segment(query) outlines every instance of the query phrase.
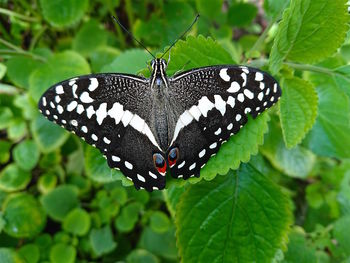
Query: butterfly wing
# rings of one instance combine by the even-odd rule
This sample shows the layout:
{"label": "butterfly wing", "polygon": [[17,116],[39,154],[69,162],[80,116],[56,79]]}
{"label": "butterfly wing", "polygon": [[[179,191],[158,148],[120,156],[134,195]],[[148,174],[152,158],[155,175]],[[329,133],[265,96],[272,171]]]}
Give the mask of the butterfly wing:
{"label": "butterfly wing", "polygon": [[182,112],[177,121],[174,131],[171,147],[179,147],[179,158],[176,164],[171,169],[171,175],[176,178],[182,177],[186,179],[192,176],[199,176],[199,171],[206,163],[211,156],[217,153],[221,144],[225,142],[231,135],[238,133],[241,128],[246,124],[248,114],[255,118],[266,109],[270,107],[278,101],[281,95],[281,90],[276,80],[268,74],[257,69],[243,66],[238,66],[222,65],[195,69],[181,73],[170,79],[170,97],[173,101],[172,103],[177,105],[182,108]]}
{"label": "butterfly wing", "polygon": [[88,143],[96,147],[104,154],[110,167],[120,169],[124,175],[134,182],[136,188],[144,188],[150,191],[154,189],[161,189],[165,187],[165,178],[153,167],[153,151],[159,151],[159,146],[151,130],[152,100],[150,94],[149,84],[147,80],[133,75],[111,74],[98,74],[78,77],[58,83],[44,93],[39,102],[39,109],[47,118],[79,136]]}

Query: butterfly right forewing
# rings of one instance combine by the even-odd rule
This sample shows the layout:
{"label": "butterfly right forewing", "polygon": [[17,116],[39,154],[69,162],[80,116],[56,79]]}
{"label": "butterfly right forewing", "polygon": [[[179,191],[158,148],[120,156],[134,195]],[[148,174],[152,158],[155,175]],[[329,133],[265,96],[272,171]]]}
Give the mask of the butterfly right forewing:
{"label": "butterfly right forewing", "polygon": [[186,179],[194,175],[199,176],[200,169],[205,165],[209,158],[219,150],[221,144],[225,142],[230,136],[238,133],[241,128],[245,125],[248,119],[248,114],[255,118],[262,112],[276,103],[281,95],[281,90],[278,84],[271,76],[266,73],[256,69],[243,66],[235,66],[226,65],[222,66],[215,66],[190,70],[173,77],[170,82],[171,90],[171,97],[177,105],[182,108],[182,112],[179,116],[175,129],[171,147],[178,147],[180,155],[176,165],[171,169],[171,173],[175,178],[182,177]]}

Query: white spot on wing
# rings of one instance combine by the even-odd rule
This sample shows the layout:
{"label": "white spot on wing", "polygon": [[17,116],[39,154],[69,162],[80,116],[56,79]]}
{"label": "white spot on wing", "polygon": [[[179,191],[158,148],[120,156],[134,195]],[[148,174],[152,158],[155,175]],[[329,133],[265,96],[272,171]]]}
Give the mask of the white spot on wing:
{"label": "white spot on wing", "polygon": [[263,92],[260,92],[258,95],[258,100],[262,101],[263,99],[263,95],[264,97]]}
{"label": "white spot on wing", "polygon": [[126,168],[130,169],[131,171],[133,169],[133,165],[127,161],[125,161],[125,164]]}
{"label": "white spot on wing", "polygon": [[249,90],[250,89],[246,89],[245,88],[244,93],[249,99],[253,99],[254,97],[254,93]]}
{"label": "white spot on wing", "polygon": [[117,156],[112,155],[112,160],[115,162],[119,162],[121,159]]}
{"label": "white spot on wing", "polygon": [[230,77],[227,73],[228,68],[227,70],[227,68],[222,68],[224,69],[221,69],[219,74],[220,76],[223,80],[228,82],[229,80],[230,82]]}
{"label": "white spot on wing", "polygon": [[136,114],[135,114],[130,122],[130,125],[135,129],[140,132],[142,132],[145,122],[143,119]]}
{"label": "white spot on wing", "polygon": [[104,137],[103,140],[106,144],[110,144],[112,142],[106,137]]}
{"label": "white spot on wing", "polygon": [[58,113],[61,114],[62,114],[64,110],[62,106],[60,105],[58,105],[57,108]]}
{"label": "white spot on wing", "polygon": [[139,181],[145,182],[145,178],[139,174],[137,174],[137,177]]}
{"label": "white spot on wing", "polygon": [[43,106],[47,106],[47,101],[45,97],[42,97],[42,102]]}
{"label": "white spot on wing", "polygon": [[233,128],[233,124],[231,123],[227,126],[227,130],[231,130]]}
{"label": "white spot on wing", "polygon": [[241,75],[243,79],[243,83],[242,86],[245,87],[247,82],[247,75],[243,72]]}
{"label": "white spot on wing", "polygon": [[64,86],[60,85],[56,87],[56,93],[59,94],[63,94],[64,92],[63,87]]}
{"label": "white spot on wing", "polygon": [[214,95],[215,102],[215,106],[218,111],[222,114],[223,117],[226,111],[226,104],[225,102],[220,95]]}
{"label": "white spot on wing", "polygon": [[143,135],[144,133],[152,143],[154,145],[159,149],[161,150],[158,144],[155,139],[155,138],[152,132],[146,122],[144,125],[144,127],[142,131]]}
{"label": "white spot on wing", "polygon": [[240,121],[242,116],[239,114],[236,115],[236,120],[237,122]]}
{"label": "white spot on wing", "polygon": [[86,126],[82,126],[81,129],[85,134],[86,132],[87,134],[88,130]]}
{"label": "white spot on wing", "polygon": [[255,76],[255,80],[258,81],[262,81],[263,79],[263,74],[260,72],[256,72]]}
{"label": "white spot on wing", "polygon": [[209,147],[211,149],[215,149],[217,147],[217,143],[216,142],[212,143]]}
{"label": "white spot on wing", "polygon": [[90,119],[92,116],[93,115],[95,114],[95,111],[92,105],[90,105],[86,110],[87,114],[87,117]]}
{"label": "white spot on wing", "polygon": [[77,87],[78,87],[75,83],[72,88],[72,90],[74,98],[78,98],[78,97],[76,93]]}
{"label": "white spot on wing", "polygon": [[204,148],[201,152],[200,150],[199,156],[198,154],[199,158],[201,158],[205,155],[206,151]]}
{"label": "white spot on wing", "polygon": [[183,114],[180,115],[180,119],[184,126],[186,126],[192,122],[193,118],[191,114],[186,110]]}
{"label": "white spot on wing", "polygon": [[153,173],[150,171],[149,170],[149,174],[152,178],[157,179],[157,176]]}
{"label": "white spot on wing", "polygon": [[133,115],[130,111],[126,110],[128,111],[125,111],[121,120],[125,128],[128,125],[133,117]]}
{"label": "white spot on wing", "polygon": [[235,93],[239,91],[241,87],[240,86],[238,82],[234,81],[231,83],[229,90],[228,88],[227,91],[227,92],[231,93]]}
{"label": "white spot on wing", "polygon": [[214,108],[214,104],[205,96],[201,98],[198,103],[198,107],[201,112],[205,118],[206,116],[207,118],[207,114],[210,109]]}
{"label": "white spot on wing", "polygon": [[74,126],[78,126],[78,122],[75,120],[71,120],[70,123]]}
{"label": "white spot on wing", "polygon": [[239,93],[241,94],[238,94],[237,99],[238,101],[243,102],[244,102],[244,97],[243,93]]}
{"label": "white spot on wing", "polygon": [[222,131],[221,128],[218,128],[215,132],[214,134],[217,135],[219,135],[221,132]]}
{"label": "white spot on wing", "polygon": [[82,104],[78,104],[77,109],[77,113],[80,114],[84,111],[84,108]]}
{"label": "white spot on wing", "polygon": [[91,137],[94,141],[97,141],[98,139],[98,137],[94,134],[92,134]]}
{"label": "white spot on wing", "polygon": [[185,165],[185,161],[182,162],[182,163],[178,165],[178,169],[180,169]]}
{"label": "white spot on wing", "polygon": [[107,114],[107,103],[101,103],[99,108],[96,111],[96,118],[99,125],[101,125],[104,119],[106,118]]}
{"label": "white spot on wing", "polygon": [[90,83],[89,88],[88,86],[89,91],[94,91],[98,86],[98,80],[95,78],[90,78]]}
{"label": "white spot on wing", "polygon": [[113,106],[107,113],[110,117],[115,119],[115,123],[118,124],[122,118],[124,113],[123,108],[123,106],[117,102],[116,101],[113,105]]}
{"label": "white spot on wing", "polygon": [[229,96],[227,102],[227,104],[231,106],[231,108],[234,108],[235,104],[235,99],[231,96]]}
{"label": "white spot on wing", "polygon": [[73,101],[69,103],[67,107],[67,111],[71,112],[72,111],[77,107],[78,103],[75,101]]}
{"label": "white spot on wing", "polygon": [[195,121],[198,121],[201,115],[201,113],[197,106],[195,105],[193,106],[189,109],[189,113],[197,120]]}
{"label": "white spot on wing", "polygon": [[196,166],[196,163],[193,163],[189,168],[189,170],[193,170]]}
{"label": "white spot on wing", "polygon": [[83,92],[80,96],[80,100],[84,103],[90,103],[94,101],[90,96],[88,92],[84,91],[86,92]]}

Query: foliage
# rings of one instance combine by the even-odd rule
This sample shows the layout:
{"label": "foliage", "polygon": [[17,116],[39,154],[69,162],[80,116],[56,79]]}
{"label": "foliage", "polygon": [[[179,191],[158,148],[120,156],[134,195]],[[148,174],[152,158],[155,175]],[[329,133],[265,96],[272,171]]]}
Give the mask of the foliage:
{"label": "foliage", "polygon": [[[237,0],[142,1],[96,0],[73,1],[63,0],[17,1],[1,0],[0,7],[0,182],[0,262],[179,262],[346,262],[350,260],[350,244],[348,227],[350,222],[350,41],[346,0],[241,1]],[[109,169],[104,158],[97,150],[40,115],[36,105],[42,93],[54,83],[78,75],[102,72],[120,72],[150,76],[146,64],[152,57],[111,19],[111,15],[117,16],[134,35],[155,54],[160,54],[185,30],[199,11],[201,18],[184,39],[178,41],[165,58],[170,57],[167,73],[171,75],[181,70],[216,64],[242,64],[257,67],[270,72],[281,83],[282,95],[280,103],[247,124],[237,135],[231,137],[201,171],[201,177],[186,181],[167,178],[167,190],[150,192],[136,191],[120,171]]]}

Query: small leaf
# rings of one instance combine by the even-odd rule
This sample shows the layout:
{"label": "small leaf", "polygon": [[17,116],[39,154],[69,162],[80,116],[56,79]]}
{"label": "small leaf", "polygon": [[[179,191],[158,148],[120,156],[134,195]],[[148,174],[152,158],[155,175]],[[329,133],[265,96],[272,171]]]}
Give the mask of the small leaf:
{"label": "small leaf", "polygon": [[65,244],[61,243],[58,243],[53,246],[50,251],[50,262],[55,263],[73,263],[75,262],[76,254],[77,253],[75,248],[72,246]]}
{"label": "small leaf", "polygon": [[10,157],[10,153],[11,143],[7,141],[1,140],[0,141],[0,164],[4,164],[4,163],[8,162],[8,161]]}
{"label": "small leaf", "polygon": [[252,23],[253,19],[256,17],[258,11],[257,7],[253,4],[240,2],[241,3],[236,3],[234,4],[229,8],[227,17],[229,25],[241,27],[246,26]]}
{"label": "small leaf", "polygon": [[317,113],[317,106],[318,100],[316,91],[313,85],[309,82],[299,78],[293,78],[291,79],[285,79],[282,83],[283,91],[283,95],[279,104],[281,124],[284,140],[288,148],[291,148],[300,143],[307,133],[312,127],[316,119]]}
{"label": "small leaf", "polygon": [[166,214],[160,211],[156,211],[151,215],[150,220],[150,225],[153,231],[157,233],[162,233],[167,232],[170,226],[170,221]]}
{"label": "small leaf", "polygon": [[48,173],[41,175],[38,181],[37,186],[39,190],[42,194],[46,194],[51,191],[56,187],[57,182],[57,178],[54,174]]}
{"label": "small leaf", "polygon": [[18,250],[18,253],[25,259],[27,263],[35,263],[39,262],[40,256],[40,251],[37,245],[33,244],[30,243],[23,246]]}
{"label": "small leaf", "polygon": [[[47,63],[37,68],[31,75],[29,81],[29,92],[33,99],[37,102],[45,91],[51,86],[56,83],[71,77],[73,77],[90,73],[90,68],[88,62],[79,54],[73,51],[67,51],[60,53],[56,54],[48,59]],[[74,1],[68,1],[73,3]]]}
{"label": "small leaf", "polygon": [[8,235],[19,238],[31,238],[38,234],[42,231],[46,224],[46,216],[44,211],[37,200],[31,195],[25,193],[21,193],[13,196],[10,196],[8,200],[6,200],[3,211],[4,214],[3,217],[5,219],[6,223],[4,230]]}
{"label": "small leaf", "polygon": [[97,256],[102,256],[100,255],[106,254],[112,251],[116,248],[117,244],[116,243],[113,239],[113,235],[111,230],[109,226],[108,225],[100,229],[93,229],[90,233],[90,238],[89,236],[91,246],[93,251]]}
{"label": "small leaf", "polygon": [[3,263],[28,263],[19,255],[12,249],[10,248],[0,248],[0,262]]}
{"label": "small leaf", "polygon": [[[137,49],[131,49],[122,53],[114,59],[111,63],[104,66],[101,71],[104,72],[112,72],[125,73],[134,74],[144,68],[146,64],[146,62],[152,58],[145,50]],[[132,63],[129,62],[132,61]]]}
{"label": "small leaf", "polygon": [[223,1],[224,0],[214,0],[210,1],[202,0],[197,0],[195,1],[197,9],[201,16],[202,15],[206,16],[209,18],[214,18],[220,14],[222,9]]}
{"label": "small leaf", "polygon": [[97,50],[102,46],[104,46],[107,42],[107,32],[102,28],[98,22],[98,21],[92,19],[86,23],[85,22],[76,35],[73,42],[73,49],[83,55],[87,56],[91,54],[93,52]]}
{"label": "small leaf", "polygon": [[52,25],[56,27],[66,27],[76,23],[82,18],[84,14],[88,7],[88,0],[73,1],[67,0],[40,0],[40,4],[42,9],[42,13],[45,19]]}
{"label": "small leaf", "polygon": [[[285,11],[272,47],[270,62],[270,69],[275,74],[281,67],[283,60],[288,59],[294,61],[306,63],[313,63],[321,60],[335,53],[344,40],[348,29],[348,24],[349,18],[346,4],[347,0],[320,0],[316,1],[310,0],[296,0],[291,2],[290,7]],[[322,40],[327,39],[327,41]]]}
{"label": "small leaf", "polygon": [[22,168],[23,170],[27,170],[28,171],[34,168],[37,164],[40,155],[39,150],[36,144],[31,140],[26,140],[15,146],[13,151],[13,155],[14,159],[18,166]]}
{"label": "small leaf", "polygon": [[159,263],[160,261],[158,258],[151,253],[146,250],[142,249],[135,249],[127,256],[126,261],[128,263]]}
{"label": "small leaf", "polygon": [[316,156],[311,152],[305,148],[301,146],[297,146],[291,149],[287,149],[284,143],[282,136],[281,130],[280,130],[277,118],[273,118],[270,124],[269,129],[269,133],[265,135],[265,141],[264,145],[259,149],[265,156],[271,162],[275,168],[292,177],[301,178],[306,178],[311,172],[316,160]]}
{"label": "small leaf", "polygon": [[27,56],[15,56],[6,61],[7,70],[7,74],[12,83],[13,83],[17,86],[26,89],[30,88],[29,87],[29,78],[31,73],[43,63],[37,60],[35,60]]}
{"label": "small leaf", "polygon": [[19,120],[14,121],[7,131],[8,133],[8,137],[12,140],[17,141],[24,137],[25,136],[27,131],[26,122],[18,119]]}
{"label": "small leaf", "polygon": [[318,262],[317,260],[316,253],[315,249],[311,248],[308,244],[305,237],[305,233],[299,230],[299,231],[294,230],[294,231],[290,233],[289,238],[288,250],[285,254],[284,258],[283,263],[293,262],[304,263],[314,263]]}
{"label": "small leaf", "polygon": [[3,190],[7,192],[11,192],[21,190],[25,188],[27,186],[31,179],[31,173],[27,171],[23,170],[15,164],[13,163],[12,163],[8,165],[1,171],[0,176],[0,189]]}
{"label": "small leaf", "polygon": [[50,217],[57,221],[63,221],[64,219],[69,213],[71,211],[79,205],[79,201],[77,195],[77,193],[74,187],[67,185],[62,185],[53,190],[41,198],[41,202],[45,210]]}
{"label": "small leaf", "polygon": [[282,193],[279,187],[269,180],[250,164],[243,164],[237,173],[231,171],[225,176],[218,176],[210,182],[203,182],[190,186],[182,196],[176,210],[177,242],[182,261],[189,262],[271,262],[277,250],[286,246],[286,236],[292,219],[288,200]]}
{"label": "small leaf", "polygon": [[72,210],[65,218],[63,222],[63,228],[65,231],[74,235],[81,236],[85,235],[89,231],[91,222],[89,214],[84,210],[82,209],[79,208]]}
{"label": "small leaf", "polygon": [[0,105],[0,130],[3,129],[8,128],[13,122],[13,114],[10,108],[6,107],[1,107]]}
{"label": "small leaf", "polygon": [[145,249],[156,255],[169,260],[170,261],[178,262],[178,252],[176,248],[175,229],[173,225],[167,232],[163,233],[156,233],[148,227],[144,228],[139,241],[138,247]]}
{"label": "small leaf", "polygon": [[60,147],[66,141],[70,134],[62,128],[46,119],[42,115],[38,115],[35,120],[31,124],[31,131],[33,135],[35,141],[41,152],[48,153]]}
{"label": "small leaf", "polygon": [[133,229],[135,225],[138,220],[140,211],[143,207],[141,203],[135,202],[133,202],[123,207],[121,214],[116,218],[115,225],[117,229],[121,232],[129,232]]}

